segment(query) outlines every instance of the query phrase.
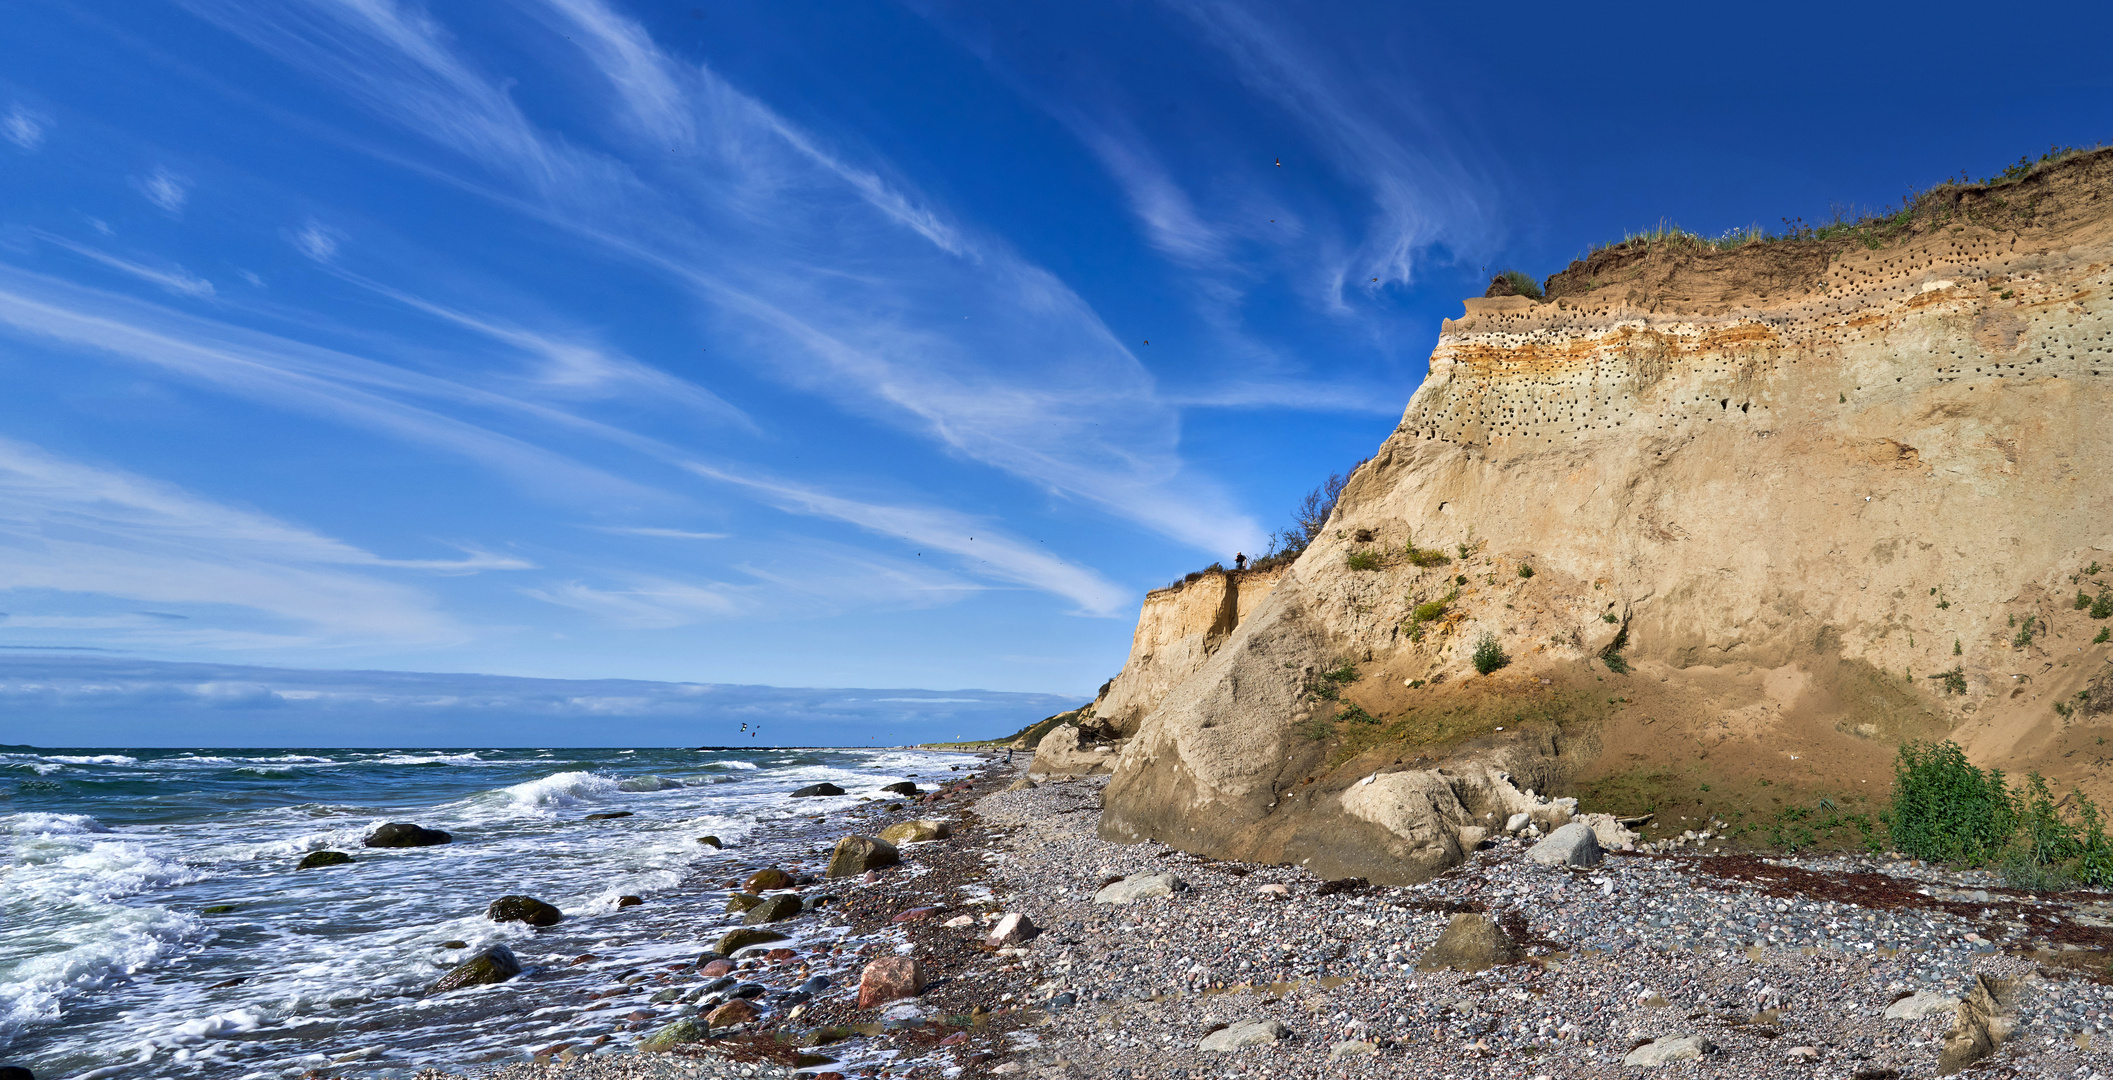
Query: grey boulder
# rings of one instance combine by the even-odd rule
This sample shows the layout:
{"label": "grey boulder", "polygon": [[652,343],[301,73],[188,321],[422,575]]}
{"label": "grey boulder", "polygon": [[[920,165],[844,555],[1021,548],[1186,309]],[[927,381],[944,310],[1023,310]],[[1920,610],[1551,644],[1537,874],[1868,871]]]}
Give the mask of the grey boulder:
{"label": "grey boulder", "polygon": [[1186,883],[1169,873],[1133,875],[1107,885],[1094,894],[1094,904],[1130,904],[1144,899],[1169,896],[1188,887]]}
{"label": "grey boulder", "polygon": [[846,793],[843,789],[831,783],[823,782],[801,788],[792,792],[790,796],[795,798],[806,797],[840,796]]}
{"label": "grey boulder", "polygon": [[411,823],[392,822],[383,825],[363,839],[364,846],[376,848],[398,848],[432,846],[451,843],[451,834],[441,830],[430,829]]}
{"label": "grey boulder", "polygon": [[1446,969],[1474,972],[1515,961],[1518,957],[1517,948],[1500,926],[1482,914],[1464,913],[1455,915],[1442,935],[1418,960],[1417,969],[1428,971]]}
{"label": "grey boulder", "polygon": [[1602,850],[1595,832],[1583,822],[1573,822],[1556,829],[1526,852],[1527,858],[1549,865],[1594,866],[1602,860]]}
{"label": "grey boulder", "polygon": [[1623,1065],[1633,1067],[1656,1067],[1682,1061],[1698,1060],[1716,1048],[1703,1034],[1660,1037],[1633,1050],[1624,1057]]}
{"label": "grey boulder", "polygon": [[482,950],[460,963],[429,988],[428,993],[439,993],[470,986],[493,984],[505,981],[519,975],[523,969],[515,955],[504,944],[494,944]]}
{"label": "grey boulder", "polygon": [[1290,1035],[1290,1030],[1282,1024],[1273,1020],[1240,1022],[1206,1035],[1198,1044],[1198,1051],[1215,1052],[1226,1052],[1252,1046],[1271,1044]]}

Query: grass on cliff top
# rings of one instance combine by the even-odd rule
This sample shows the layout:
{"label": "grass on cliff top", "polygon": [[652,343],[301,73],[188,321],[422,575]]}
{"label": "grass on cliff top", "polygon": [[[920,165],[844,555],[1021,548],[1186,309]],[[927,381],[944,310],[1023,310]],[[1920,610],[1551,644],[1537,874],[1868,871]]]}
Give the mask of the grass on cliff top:
{"label": "grass on cliff top", "polygon": [[[1886,245],[1958,190],[1968,188],[1998,189],[2022,180],[2039,171],[2113,145],[2102,143],[2083,147],[2054,146],[2036,159],[2028,154],[1993,175],[1975,180],[1966,172],[1905,196],[1898,205],[1864,210],[1837,203],[1827,221],[1807,224],[1802,217],[1781,219],[1783,228],[1773,231],[1758,224],[1733,228],[1714,236],[1692,231],[1663,219],[1655,227],[1626,232],[1620,240],[1592,245],[1566,271],[1573,269],[1600,252],[1632,246],[1642,248],[1686,248],[1702,251],[1732,251],[1752,245],[1787,242],[1822,243],[1832,241],[1851,241],[1875,250]],[[1516,293],[1540,298],[1544,290],[1537,284],[1530,293],[1514,283]]]}
{"label": "grass on cliff top", "polygon": [[993,739],[919,744],[922,749],[1002,749],[1014,745],[1020,745],[1031,751],[1040,740],[1058,725],[1069,722],[1075,722],[1084,717],[1091,707],[1086,707],[1057,714],[1028,725],[1011,735]]}

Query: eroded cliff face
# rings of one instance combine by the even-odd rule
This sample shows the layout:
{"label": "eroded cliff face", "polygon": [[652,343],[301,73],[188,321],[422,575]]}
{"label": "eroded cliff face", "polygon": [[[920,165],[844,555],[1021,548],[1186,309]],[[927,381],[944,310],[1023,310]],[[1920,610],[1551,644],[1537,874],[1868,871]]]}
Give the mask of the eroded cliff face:
{"label": "eroded cliff face", "polygon": [[1267,572],[1206,572],[1199,578],[1146,594],[1125,666],[1095,704],[1093,711],[1097,732],[1120,739],[1134,734],[1143,717],[1152,711],[1178,683],[1195,674],[1270,593],[1286,571],[1281,569]]}
{"label": "eroded cliff face", "polygon": [[[1866,243],[1767,244],[1731,251],[1640,251],[1574,266],[1539,303],[1521,297],[1474,301],[1444,332],[1399,428],[1348,484],[1326,531],[1226,643],[1144,717],[1116,763],[1101,831],[1111,839],[1156,838],[1211,855],[1303,862],[1381,880],[1418,880],[1444,859],[1402,856],[1414,838],[1345,807],[1349,784],[1461,752],[1589,772],[1658,767],[1858,792],[1882,781],[1899,739],[1950,734],[1984,762],[2040,768],[2105,800],[2097,777],[2071,754],[2096,734],[2088,714],[2053,711],[2108,665],[2097,622],[2075,603],[2113,581],[2113,154],[2100,151],[1996,190],[1969,189],[1895,233]],[[1488,633],[1513,663],[1478,677],[1470,653]],[[1528,732],[1492,730],[1513,702]],[[1350,659],[1356,682],[1325,679]]]}

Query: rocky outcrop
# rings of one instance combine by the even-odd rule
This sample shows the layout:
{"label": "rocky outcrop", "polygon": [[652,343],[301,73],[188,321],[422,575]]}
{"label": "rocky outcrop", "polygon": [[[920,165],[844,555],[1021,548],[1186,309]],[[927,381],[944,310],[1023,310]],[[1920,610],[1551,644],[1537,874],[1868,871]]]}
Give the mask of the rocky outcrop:
{"label": "rocky outcrop", "polygon": [[1198,670],[1272,590],[1284,574],[1282,569],[1270,571],[1211,571],[1145,595],[1130,652],[1123,669],[1098,698],[1085,722],[1098,737],[1126,738],[1175,686]]}
{"label": "rocky outcrop", "polygon": [[1413,882],[1449,865],[1509,795],[1482,777],[1516,774],[1515,794],[1567,777],[1738,770],[1819,791],[1883,784],[1902,739],[1952,735],[1980,762],[2040,770],[2105,802],[2113,789],[2068,757],[2052,702],[2073,700],[2109,659],[2090,606],[2072,602],[2113,575],[2113,295],[2113,151],[2095,151],[1999,189],[1951,188],[1869,235],[1763,244],[1722,252],[1691,244],[1626,249],[1550,283],[1549,299],[1477,298],[1443,328],[1426,378],[1393,434],[1350,479],[1326,527],[1249,616],[1169,670],[1192,668],[1137,720],[1105,793],[1104,837],[1160,840],[1206,855],[1302,863],[1319,874]]}
{"label": "rocky outcrop", "polygon": [[520,974],[524,968],[509,948],[502,944],[493,944],[460,963],[429,988],[428,993],[439,993],[471,986],[492,984],[505,981]]}
{"label": "rocky outcrop", "polygon": [[559,908],[537,899],[524,895],[508,895],[494,900],[489,906],[485,917],[495,922],[519,922],[538,927],[555,925],[564,918]]}
{"label": "rocky outcrop", "polygon": [[1081,728],[1066,724],[1055,727],[1038,744],[1029,771],[1034,774],[1051,775],[1091,775],[1111,772],[1116,748],[1113,744],[1087,742]]}

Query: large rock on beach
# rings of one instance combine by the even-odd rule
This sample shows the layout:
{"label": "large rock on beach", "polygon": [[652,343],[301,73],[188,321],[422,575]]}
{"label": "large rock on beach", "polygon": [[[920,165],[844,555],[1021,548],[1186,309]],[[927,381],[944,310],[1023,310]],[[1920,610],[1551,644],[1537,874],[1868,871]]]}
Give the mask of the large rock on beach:
{"label": "large rock on beach", "polygon": [[792,792],[790,796],[796,798],[811,797],[840,796],[846,794],[843,789],[831,783],[823,782],[798,789]]}
{"label": "large rock on beach", "polygon": [[523,895],[508,895],[494,900],[488,908],[486,915],[493,922],[519,922],[538,927],[551,926],[562,920],[563,916],[558,908],[535,898]]}
{"label": "large rock on beach", "polygon": [[869,963],[862,972],[858,1002],[860,1008],[869,1008],[889,1001],[915,996],[923,991],[926,985],[926,974],[920,962],[913,957],[891,956],[877,959]]}
{"label": "large rock on beach", "polygon": [[1036,933],[1037,929],[1024,913],[1012,912],[1004,915],[994,924],[984,943],[993,949],[1020,945]]}
{"label": "large rock on beach", "polygon": [[1943,1075],[1954,1074],[1991,1054],[2009,1038],[2015,1027],[2016,982],[1982,973],[1975,975],[1972,990],[1956,1009],[1955,1027],[1948,1033],[1938,1060],[1938,1074]]}
{"label": "large rock on beach", "polygon": [[879,838],[895,845],[943,839],[951,835],[951,827],[947,822],[930,819],[916,819],[891,825],[879,832]]}
{"label": "large rock on beach", "polygon": [[1030,772],[1054,775],[1084,775],[1108,773],[1113,770],[1115,755],[1109,746],[1081,746],[1081,729],[1067,724],[1060,724],[1049,732],[1037,745],[1035,756],[1030,767]]}
{"label": "large rock on beach", "polygon": [[745,997],[737,997],[713,1009],[706,1017],[707,1026],[714,1028],[723,1028],[756,1021],[762,1014],[761,1009]]}
{"label": "large rock on beach", "polygon": [[1894,1002],[1886,1008],[1883,1017],[1889,1020],[1895,1019],[1917,1021],[1935,1013],[1954,1011],[1960,1003],[1960,999],[1929,991],[1918,991]]}
{"label": "large rock on beach", "polygon": [[1659,1067],[1677,1062],[1697,1060],[1714,1051],[1715,1047],[1705,1036],[1698,1034],[1660,1037],[1629,1052],[1623,1059],[1623,1065],[1631,1067]]}
{"label": "large rock on beach", "polygon": [[883,786],[880,791],[907,796],[915,796],[921,793],[917,783],[906,781],[902,781]]}
{"label": "large rock on beach", "polygon": [[853,835],[844,837],[835,845],[825,876],[832,878],[856,876],[877,868],[896,865],[900,862],[899,853],[893,844],[875,837]]}
{"label": "large rock on beach", "polygon": [[744,883],[743,891],[752,894],[759,894],[770,891],[794,888],[795,880],[787,871],[774,867],[767,867],[752,874]]}
{"label": "large rock on beach", "polygon": [[779,893],[762,900],[747,911],[743,921],[745,925],[758,925],[790,919],[798,915],[804,909],[801,897],[794,893]]}
{"label": "large rock on beach", "polygon": [[457,965],[429,988],[428,993],[440,993],[465,987],[499,983],[519,975],[523,969],[517,958],[505,944],[494,944],[483,949]]}
{"label": "large rock on beach", "polygon": [[1601,861],[1602,851],[1597,835],[1587,823],[1573,822],[1556,829],[1526,852],[1527,858],[1549,865],[1593,866]]}
{"label": "large rock on beach", "polygon": [[1292,1031],[1276,1020],[1260,1020],[1237,1023],[1206,1035],[1198,1044],[1198,1051],[1215,1052],[1227,1052],[1253,1046],[1268,1045],[1289,1036]]}
{"label": "large rock on beach", "polygon": [[715,950],[723,956],[731,957],[741,949],[763,944],[786,940],[788,935],[771,930],[743,926],[729,931],[720,938]]}
{"label": "large rock on beach", "polygon": [[1456,914],[1438,940],[1419,959],[1417,969],[1429,971],[1449,968],[1469,972],[1480,971],[1518,959],[1518,949],[1499,925],[1480,913]]}
{"label": "large rock on beach", "polygon": [[763,902],[763,898],[752,893],[740,892],[734,892],[729,895],[725,910],[727,914],[744,913],[751,910]]}
{"label": "large rock on beach", "polygon": [[301,859],[296,868],[301,870],[346,865],[355,861],[349,854],[331,850],[317,850],[309,853]]}
{"label": "large rock on beach", "polygon": [[637,1048],[641,1052],[666,1052],[681,1044],[699,1042],[709,1037],[706,1026],[693,1017],[684,1017],[676,1020],[654,1031],[639,1042]]}
{"label": "large rock on beach", "polygon": [[451,842],[451,834],[445,831],[427,828],[411,823],[392,822],[381,826],[364,838],[364,846],[375,848],[404,848],[443,845]]}
{"label": "large rock on beach", "polygon": [[1187,888],[1186,883],[1169,873],[1133,875],[1107,885],[1094,894],[1093,903],[1127,905],[1146,899],[1170,896]]}

